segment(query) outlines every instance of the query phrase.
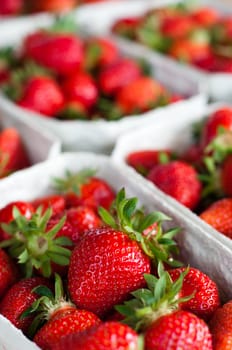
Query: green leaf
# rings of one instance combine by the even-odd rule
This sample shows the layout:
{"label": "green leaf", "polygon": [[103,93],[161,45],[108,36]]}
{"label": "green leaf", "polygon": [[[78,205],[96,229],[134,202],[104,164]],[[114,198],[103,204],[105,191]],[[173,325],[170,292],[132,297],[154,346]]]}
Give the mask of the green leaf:
{"label": "green leaf", "polygon": [[[63,266],[68,266],[70,261],[70,258],[66,256],[63,256],[59,254],[53,253],[48,253],[49,256],[52,261],[57,264]],[[45,277],[47,277],[46,275]]]}
{"label": "green leaf", "polygon": [[48,287],[43,285],[38,285],[40,286],[35,287],[32,291],[37,294],[43,297],[47,297],[53,299],[54,297],[52,292]]}
{"label": "green leaf", "polygon": [[65,246],[73,246],[74,244],[68,237],[64,236],[60,236],[60,237],[54,239],[53,241],[56,245]]}
{"label": "green leaf", "polygon": [[98,212],[99,216],[101,217],[102,221],[111,227],[115,229],[117,229],[117,225],[115,220],[113,216],[108,211],[102,207],[99,207]]}

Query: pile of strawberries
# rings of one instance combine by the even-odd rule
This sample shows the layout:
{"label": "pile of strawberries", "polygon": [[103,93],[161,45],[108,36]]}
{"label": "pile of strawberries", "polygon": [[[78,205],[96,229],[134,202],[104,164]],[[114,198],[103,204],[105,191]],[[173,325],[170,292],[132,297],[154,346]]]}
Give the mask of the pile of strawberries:
{"label": "pile of strawberries", "polygon": [[190,64],[207,71],[212,72],[221,72],[232,73],[232,58],[231,47],[232,25],[232,16],[221,16],[217,11],[207,7],[195,9],[188,5],[178,5],[152,10],[139,17],[125,18],[118,20],[111,29],[116,33],[131,40],[135,40],[149,47],[154,50],[170,56],[179,61]]}
{"label": "pile of strawberries", "polygon": [[176,227],[164,232],[163,222],[171,219],[161,212],[145,213],[137,204],[137,198],[127,198],[124,189],[120,190],[117,195],[106,181],[97,177],[91,169],[84,169],[76,174],[68,172],[64,179],[56,179],[54,184],[58,194],[44,196],[31,202],[19,201],[8,204],[0,210],[1,231],[0,236],[0,314],[7,318],[44,350],[141,350],[176,350],[180,349],[209,350],[227,350],[231,343],[231,302],[221,308],[217,285],[207,275],[192,267],[177,267],[182,264],[176,260],[178,248],[173,236],[179,231]]}
{"label": "pile of strawberries", "polygon": [[171,150],[146,150],[133,152],[127,156],[127,163],[133,167],[167,194],[171,196],[190,209],[195,211],[203,220],[228,237],[232,239],[232,221],[231,223],[232,212],[232,108],[228,107],[224,107],[217,110],[209,115],[203,122],[198,124],[193,127],[193,132],[194,140],[190,147],[180,154],[178,154]]}
{"label": "pile of strawberries", "polygon": [[29,157],[25,148],[23,142],[19,133],[16,129],[12,128],[7,128],[0,132],[0,179],[7,176],[18,170],[23,169],[30,166],[30,162]]}
{"label": "pile of strawberries", "polygon": [[107,120],[116,120],[128,115],[142,113],[156,107],[164,106],[170,103],[178,101],[180,97],[172,94],[153,78],[147,75],[148,67],[145,63],[131,58],[126,58],[121,55],[119,49],[113,42],[103,38],[97,38],[83,39],[74,33],[75,23],[70,23],[67,17],[57,22],[51,30],[38,30],[25,38],[19,51],[15,51],[10,48],[3,49],[0,53],[0,58],[2,62],[0,75],[2,83],[5,83],[3,89],[7,95],[21,107],[40,113],[44,117],[73,120],[77,119],[92,120],[103,118]]}

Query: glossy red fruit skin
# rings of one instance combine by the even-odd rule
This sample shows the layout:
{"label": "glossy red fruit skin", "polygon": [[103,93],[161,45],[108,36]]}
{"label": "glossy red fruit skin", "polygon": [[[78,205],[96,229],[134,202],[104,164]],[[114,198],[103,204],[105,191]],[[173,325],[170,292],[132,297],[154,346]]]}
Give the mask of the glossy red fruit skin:
{"label": "glossy red fruit skin", "polygon": [[161,164],[154,167],[150,172],[147,177],[150,181],[154,183],[158,188],[184,205],[190,209],[194,209],[198,204],[200,200],[202,187],[200,182],[197,177],[197,174],[194,168],[190,165],[182,161],[173,161],[166,164]]}
{"label": "glossy red fruit skin", "polygon": [[72,235],[72,241],[76,244],[82,236],[83,235],[85,231],[90,230],[95,228],[99,228],[102,224],[100,219],[96,213],[92,208],[85,206],[80,206],[76,208],[70,208],[70,209],[66,211],[67,219],[69,223],[73,228],[74,233],[76,234]]}
{"label": "glossy red fruit skin", "polygon": [[78,310],[72,306],[66,306],[54,311],[51,315],[49,319],[45,324],[36,334],[33,340],[39,347],[43,349],[52,350],[55,344],[60,341],[61,337],[73,334],[77,334],[82,331],[92,326],[97,325],[101,322],[99,318],[91,312],[83,310]]}
{"label": "glossy red fruit skin", "polygon": [[47,196],[41,197],[34,200],[31,203],[35,209],[35,211],[38,207],[42,207],[42,211],[43,213],[49,208],[53,209],[52,210],[52,214],[53,216],[58,214],[64,212],[66,204],[65,201],[64,197],[60,195],[49,195]]}
{"label": "glossy red fruit skin", "polygon": [[230,350],[232,345],[232,301],[229,301],[216,311],[209,325],[213,340],[213,349],[216,350]]}
{"label": "glossy red fruit skin", "polygon": [[217,72],[232,73],[232,59],[224,57],[216,56],[215,57],[214,63],[212,71]]}
{"label": "glossy red fruit skin", "polygon": [[198,25],[202,26],[207,27],[211,26],[217,22],[219,18],[219,13],[215,10],[211,8],[207,7],[201,7],[192,13],[191,17],[194,22]]}
{"label": "glossy red fruit skin", "polygon": [[161,33],[166,36],[170,37],[174,39],[179,39],[187,36],[194,27],[194,22],[189,17],[181,15],[177,15],[173,16],[168,16],[164,18],[161,24]]}
{"label": "glossy red fruit skin", "polygon": [[33,288],[34,288],[40,285],[44,285],[49,286],[49,282],[44,278],[36,277],[21,280],[12,286],[1,300],[0,305],[0,313],[10,321],[16,327],[20,329],[25,333],[27,333],[29,327],[33,319],[31,316],[26,318],[20,319],[21,314],[28,309],[31,305],[39,296],[32,292]]}
{"label": "glossy red fruit skin", "polygon": [[143,150],[141,151],[136,151],[129,154],[126,158],[127,163],[134,168],[139,171],[140,169],[144,169],[147,171],[151,170],[154,166],[159,164],[160,162],[160,157],[161,153],[167,155],[167,157],[169,157],[171,153],[169,150]]}
{"label": "glossy red fruit skin", "polygon": [[100,72],[98,79],[99,79],[99,85],[102,92],[106,95],[113,95],[118,92],[120,88],[130,83],[140,76],[141,76],[141,69],[138,63],[134,60],[124,58],[126,59],[121,59],[112,65],[109,66]]}
{"label": "glossy red fruit skin", "polygon": [[194,64],[199,61],[201,60],[208,59],[208,57],[211,57],[212,53],[210,46],[204,43],[200,43],[194,42],[189,39],[184,38],[177,41],[174,41],[169,51],[169,55],[174,58],[178,60],[185,61],[183,62]]}
{"label": "glossy red fruit skin", "polygon": [[92,327],[85,331],[80,333],[70,335],[62,338],[60,342],[56,344],[52,350],[74,349],[83,350],[129,350],[127,349],[135,350],[139,350],[138,341],[138,335],[129,326],[122,324],[118,322],[106,322],[96,326]]}
{"label": "glossy red fruit skin", "polygon": [[87,183],[82,185],[80,191],[80,195],[73,193],[69,193],[65,196],[66,200],[66,204],[67,208],[76,207],[80,205],[84,205],[89,207],[98,212],[98,207],[101,206],[105,208],[105,209],[109,209],[112,203],[115,198],[115,194],[113,190],[107,182],[99,178],[93,177]]}
{"label": "glossy red fruit skin", "polygon": [[1,0],[0,5],[0,16],[8,16],[15,15],[21,12],[23,8],[23,1],[21,0]]}
{"label": "glossy red fruit skin", "polygon": [[[180,297],[185,297],[193,295],[193,298],[186,302],[181,304],[181,309],[191,312],[198,316],[206,321],[210,320],[217,309],[220,305],[220,301],[219,292],[216,283],[213,281],[206,275],[202,272],[194,268],[190,268],[188,274],[185,276],[180,294]],[[176,281],[180,275],[180,273],[184,272],[187,268],[179,268],[168,271],[173,281]]]}
{"label": "glossy red fruit skin", "polygon": [[3,249],[0,249],[0,298],[2,298],[8,289],[15,283],[19,276],[19,272],[17,267],[16,265],[7,254]]}
{"label": "glossy red fruit skin", "polygon": [[[28,220],[29,219],[31,218],[34,211],[34,207],[29,203],[28,202],[16,201],[17,202],[12,202],[5,206],[4,208],[0,209],[0,221],[1,225],[3,223],[8,224],[12,221],[14,220],[13,213],[13,208],[15,207],[20,211],[21,215],[25,216]],[[10,238],[10,235],[7,233],[1,228],[0,229],[0,241],[5,240]]]}
{"label": "glossy red fruit skin", "polygon": [[111,41],[107,39],[99,37],[95,37],[97,38],[92,38],[87,42],[86,49],[86,53],[88,53],[89,49],[91,52],[91,47],[95,47],[99,50],[99,54],[93,60],[93,62],[90,62],[90,68],[94,68],[98,67],[99,68],[103,68],[116,62],[119,57],[119,50],[117,46]]}
{"label": "glossy red fruit skin", "polygon": [[145,334],[145,350],[177,350],[181,349],[188,350],[213,350],[212,345],[212,340],[210,332],[207,325],[203,321],[193,314],[185,311],[178,311],[171,314],[164,316],[160,318],[151,325],[148,329]]}
{"label": "glossy red fruit skin", "polygon": [[121,303],[128,297],[129,293],[144,286],[144,273],[150,273],[150,260],[143,252],[137,242],[130,239],[127,234],[108,228],[101,228],[86,232],[73,251],[71,257],[68,275],[68,287],[72,301],[79,307],[91,311],[100,316],[104,315],[112,309],[117,304]]}
{"label": "glossy red fruit skin", "polygon": [[232,131],[232,108],[228,107],[224,107],[211,114],[208,118],[203,128],[202,136],[201,140],[201,144],[203,148],[205,147],[217,136],[219,127],[223,128],[227,131]]}
{"label": "glossy red fruit skin", "polygon": [[96,103],[98,98],[98,89],[96,84],[94,80],[91,76],[90,74],[83,72],[80,71],[68,77],[62,85],[63,91],[67,100],[70,101],[80,103],[82,104],[88,109],[92,108]]}
{"label": "glossy red fruit skin", "polygon": [[232,155],[229,155],[224,161],[222,165],[221,172],[221,183],[223,191],[224,192],[226,196],[228,196],[232,197],[232,180],[231,182],[232,176]]}
{"label": "glossy red fruit skin", "polygon": [[64,76],[71,74],[80,68],[83,62],[84,58],[84,51],[83,44],[80,38],[75,35],[67,34],[52,34],[46,33],[42,34],[40,33],[32,33],[33,38],[30,37],[30,34],[26,39],[24,45],[24,54],[26,57],[34,60],[38,63],[44,66],[53,70],[58,74]]}
{"label": "glossy red fruit skin", "polygon": [[215,202],[211,205],[203,212],[200,214],[200,218],[203,220],[215,229],[230,238],[232,238],[232,225],[231,221],[232,211],[232,199],[230,198],[224,198],[226,199],[219,200]]}
{"label": "glossy red fruit skin", "polygon": [[48,118],[53,118],[56,114],[60,112],[63,107],[64,103],[64,97],[62,92],[58,84],[52,79],[48,77],[42,76],[38,76],[30,79],[27,83],[24,89],[22,98],[16,103],[22,107],[39,113]]}

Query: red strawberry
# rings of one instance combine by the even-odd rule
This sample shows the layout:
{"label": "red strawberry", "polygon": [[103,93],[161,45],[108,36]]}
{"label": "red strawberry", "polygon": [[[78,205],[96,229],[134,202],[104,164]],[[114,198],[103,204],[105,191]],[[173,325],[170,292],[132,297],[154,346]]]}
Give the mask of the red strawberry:
{"label": "red strawberry", "polygon": [[78,241],[85,231],[92,229],[97,228],[101,226],[101,221],[94,210],[89,207],[85,206],[80,206],[76,208],[74,207],[68,210],[67,210],[66,214],[67,216],[67,220],[71,225],[74,229],[75,235],[75,238],[74,235],[71,238],[74,243],[77,243]]}
{"label": "red strawberry", "polygon": [[0,178],[6,176],[14,171],[22,169],[27,167],[31,164],[25,148],[23,144],[22,140],[17,130],[13,128],[7,128],[0,133]]}
{"label": "red strawberry", "polygon": [[[211,318],[216,310],[220,306],[219,292],[216,284],[209,277],[199,270],[194,268],[190,268],[187,274],[184,278],[182,287],[180,293],[180,297],[183,298],[190,295],[194,295],[191,299],[181,305],[181,309],[191,312],[195,314],[199,317],[207,321]],[[179,278],[180,274],[186,270],[184,266],[183,268],[174,269],[169,271],[169,273],[173,281],[175,281]]]}
{"label": "red strawberry", "polygon": [[115,44],[111,41],[103,38],[92,38],[87,41],[85,55],[85,61],[84,66],[88,69],[92,69],[98,67],[102,68],[115,62],[116,62],[119,57],[119,50]]}
{"label": "red strawberry", "polygon": [[1,0],[0,5],[0,16],[9,16],[18,14],[22,11],[23,7],[23,1],[21,0]]}
{"label": "red strawberry", "polygon": [[201,147],[197,144],[193,144],[188,147],[185,152],[181,155],[181,159],[184,161],[196,166],[202,165],[203,159],[203,151]]}
{"label": "red strawberry", "polygon": [[42,207],[42,212],[44,213],[48,208],[52,208],[52,214],[55,215],[64,212],[66,203],[64,197],[59,195],[50,195],[39,198],[38,198],[32,201],[31,203],[35,209],[38,209],[38,207]]}
{"label": "red strawberry", "polygon": [[[31,218],[33,213],[34,213],[34,208],[30,203],[17,201],[18,202],[12,202],[5,206],[4,208],[0,209],[0,223],[3,224],[7,224],[11,223],[14,219],[13,210],[15,208],[17,208],[21,214],[21,215],[25,216],[26,220]],[[0,241],[5,240],[10,238],[9,233],[5,232],[3,228],[1,228],[0,231]]]}
{"label": "red strawberry", "polygon": [[87,110],[94,106],[97,101],[98,97],[98,90],[96,85],[92,77],[87,73],[83,72],[79,71],[81,72],[77,72],[66,79],[62,86],[63,87],[63,91],[67,100],[70,101],[80,103],[84,106]]}
{"label": "red strawberry", "polygon": [[24,43],[24,54],[26,57],[34,60],[38,63],[48,68],[52,69],[55,73],[63,75],[67,75],[71,74],[81,67],[84,59],[84,54],[83,45],[81,39],[74,34],[56,33],[44,32],[46,33],[37,32],[39,33],[33,33],[31,38],[30,34],[26,39]]}
{"label": "red strawberry", "polygon": [[200,214],[200,218],[217,230],[223,234],[230,238],[232,238],[232,224],[231,220],[232,212],[232,199],[230,198],[224,198],[226,199],[219,200],[215,202],[211,205],[203,212]]}
{"label": "red strawberry", "polygon": [[136,31],[139,26],[141,19],[138,17],[130,17],[126,18],[123,18],[118,20],[113,24],[112,29],[113,32],[125,37],[132,39],[135,38],[136,34]]}
{"label": "red strawberry", "polygon": [[217,72],[232,73],[232,60],[231,58],[221,57],[217,57],[216,55],[214,62],[214,64],[212,70],[213,71]]}
{"label": "red strawberry", "polygon": [[48,0],[50,1],[44,0],[37,0],[36,2],[32,1],[29,1],[32,3],[30,7],[30,11],[35,12],[47,11],[50,12],[60,12],[69,11],[75,7],[76,3],[76,1],[74,0]]}
{"label": "red strawberry", "polygon": [[51,78],[43,76],[36,76],[29,80],[24,88],[23,94],[21,98],[17,103],[19,105],[24,108],[37,112],[41,113],[45,117],[54,117],[63,107],[64,103],[64,99],[63,94],[60,88],[56,82]]}
{"label": "red strawberry", "polygon": [[139,350],[139,346],[138,335],[129,327],[118,322],[106,322],[96,326],[92,327],[85,331],[80,333],[74,334],[69,335],[64,337],[56,344],[52,350],[74,349],[83,350],[129,350],[127,349]]}
{"label": "red strawberry", "polygon": [[154,167],[150,172],[147,177],[151,181],[161,190],[170,196],[174,198],[182,204],[191,209],[194,209],[198,204],[200,200],[201,194],[201,184],[198,179],[197,174],[194,168],[190,165],[182,161],[173,161],[166,164],[161,164]]}
{"label": "red strawberry", "polygon": [[163,316],[153,323],[147,330],[145,334],[145,346],[146,350],[177,350],[181,348],[187,350],[213,350],[211,335],[207,326],[204,321],[200,319],[196,316],[188,312],[184,311],[178,311],[167,315]]}
{"label": "red strawberry", "polygon": [[68,172],[65,179],[56,179],[56,186],[57,190],[65,194],[67,208],[74,207],[81,205],[89,206],[95,210],[97,210],[100,205],[108,210],[110,206],[115,197],[113,190],[107,182],[102,179],[93,176],[96,172],[90,169],[84,169],[75,174]]}
{"label": "red strawberry", "polygon": [[29,327],[34,317],[29,316],[21,319],[20,317],[23,312],[25,312],[28,307],[30,307],[33,302],[39,298],[39,295],[31,291],[35,288],[40,285],[48,285],[48,280],[38,277],[33,277],[35,278],[30,278],[22,280],[13,285],[8,291],[5,295],[0,304],[0,313],[14,324],[14,326],[20,329],[25,333],[27,333]]}
{"label": "red strawberry", "polygon": [[2,297],[13,283],[15,283],[18,278],[18,274],[19,275],[17,266],[15,264],[5,252],[4,250],[0,249],[0,298]]}
{"label": "red strawberry", "polygon": [[208,59],[212,54],[210,47],[208,44],[199,42],[195,42],[189,39],[181,39],[179,40],[174,42],[171,47],[169,51],[169,55],[176,59],[181,61],[183,62],[187,62],[194,63],[204,59]]}
{"label": "red strawberry", "polygon": [[171,154],[172,153],[168,150],[145,150],[141,151],[136,151],[129,154],[126,159],[127,163],[134,168],[140,173],[144,175],[148,175],[146,174],[156,165],[160,163],[160,159],[163,155],[168,158]]}
{"label": "red strawberry", "polygon": [[220,180],[222,187],[224,193],[228,196],[232,197],[232,181],[231,183],[232,175],[232,155],[228,155],[230,156],[227,156],[222,165],[221,171]]}
{"label": "red strawberry", "polygon": [[179,39],[185,37],[193,30],[195,25],[193,21],[192,21],[190,17],[183,15],[176,15],[172,16],[168,16],[162,20],[160,31],[161,30],[162,35],[168,36],[174,39]]}
{"label": "red strawberry", "polygon": [[218,134],[218,133],[221,127],[222,128],[227,131],[232,131],[232,109],[228,107],[224,107],[211,114],[208,118],[203,128],[202,137],[201,141],[202,147],[206,147]]}
{"label": "red strawberry", "polygon": [[59,113],[58,117],[62,119],[74,120],[79,119],[84,120],[89,119],[88,110],[84,104],[79,101],[66,100],[64,106],[63,110]]}
{"label": "red strawberry", "polygon": [[118,93],[116,97],[116,102],[117,104],[124,114],[129,114],[146,111],[150,109],[158,103],[162,95],[163,95],[164,89],[158,82],[151,78],[147,77],[142,77],[135,80],[122,88]]}
{"label": "red strawberry", "polygon": [[210,324],[210,329],[212,334],[213,340],[213,349],[216,350],[230,350],[232,345],[232,311],[232,301],[229,301],[215,312],[214,316],[211,321]]}
{"label": "red strawberry", "polygon": [[141,75],[141,69],[139,65],[135,60],[129,59],[120,59],[120,60],[102,70],[99,75],[99,83],[101,91],[106,95],[113,95],[119,91],[122,87],[130,83],[136,79]]}
{"label": "red strawberry", "polygon": [[215,10],[212,8],[206,7],[202,7],[192,12],[191,17],[196,24],[200,26],[208,27],[211,26],[217,22],[219,18],[219,13]]}

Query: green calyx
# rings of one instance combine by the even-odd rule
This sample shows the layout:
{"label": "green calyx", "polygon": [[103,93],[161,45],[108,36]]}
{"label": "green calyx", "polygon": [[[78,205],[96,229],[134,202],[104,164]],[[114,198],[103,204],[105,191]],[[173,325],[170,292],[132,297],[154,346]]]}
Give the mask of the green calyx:
{"label": "green calyx", "polygon": [[216,163],[220,164],[221,163],[222,163],[229,154],[232,154],[232,131],[228,131],[223,128],[224,127],[219,127],[217,131],[217,135],[213,140],[206,148],[205,150],[204,150],[206,154],[212,153],[212,157]]}
{"label": "green calyx", "polygon": [[179,296],[183,283],[184,278],[187,274],[189,270],[188,268],[183,272],[175,282],[173,282],[168,272],[164,270],[162,263],[159,263],[158,268],[158,277],[148,274],[143,275],[147,284],[147,288],[143,288],[130,293],[133,297],[131,300],[124,302],[124,304],[116,306],[115,309],[125,317],[122,322],[127,324],[138,332],[144,331],[153,323],[162,316],[169,314],[179,309],[179,304],[187,301],[191,299],[193,295],[181,298]]}
{"label": "green calyx", "polygon": [[171,219],[161,212],[153,212],[147,215],[146,215],[142,209],[137,209],[138,198],[134,198],[126,199],[125,190],[121,189],[118,193],[110,211],[108,211],[100,206],[99,210],[99,214],[104,223],[116,230],[124,232],[133,240],[137,241],[147,256],[149,256],[153,262],[157,265],[159,260],[173,266],[181,266],[180,262],[173,259],[172,254],[178,254],[178,249],[177,244],[172,238],[179,232],[179,228],[173,228],[163,233],[162,225],[163,221],[169,221]]}
{"label": "green calyx", "polygon": [[96,109],[97,107],[97,114],[98,112],[101,116],[103,118],[110,121],[119,120],[123,115],[122,111],[119,106],[116,105],[110,98],[102,97],[98,100],[97,104]]}
{"label": "green calyx", "polygon": [[54,181],[54,186],[55,190],[61,193],[68,193],[72,192],[78,195],[82,194],[81,193],[81,189],[82,185],[87,184],[89,183],[92,177],[96,175],[96,170],[87,168],[75,173],[73,173],[67,170],[64,178],[55,178]]}
{"label": "green calyx", "polygon": [[1,226],[4,231],[11,235],[11,238],[0,243],[0,247],[7,248],[9,253],[13,258],[18,259],[18,263],[21,264],[25,273],[26,277],[31,277],[34,269],[40,270],[44,277],[50,277],[52,273],[52,269],[51,264],[52,262],[62,266],[68,265],[71,253],[69,249],[63,246],[71,246],[72,244],[71,240],[64,236],[56,238],[56,234],[64,225],[66,218],[64,217],[51,229],[47,231],[47,225],[52,215],[52,209],[49,209],[42,215],[42,207],[38,208],[37,210],[29,220],[22,216],[18,209],[14,206],[13,213],[14,220],[9,224],[2,224]]}
{"label": "green calyx", "polygon": [[67,300],[64,294],[63,286],[61,278],[58,274],[55,274],[55,294],[47,286],[41,285],[36,287],[31,291],[40,296],[37,300],[35,300],[29,308],[21,314],[20,319],[23,319],[29,316],[36,315],[30,327],[29,334],[32,338],[36,331],[45,321],[50,319],[54,314],[58,310],[72,307],[76,307],[71,302]]}
{"label": "green calyx", "polygon": [[78,28],[77,24],[75,20],[75,16],[71,13],[63,15],[57,15],[54,24],[49,28],[49,32],[54,33],[59,33],[63,34],[68,33],[76,33],[78,29]]}

